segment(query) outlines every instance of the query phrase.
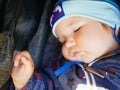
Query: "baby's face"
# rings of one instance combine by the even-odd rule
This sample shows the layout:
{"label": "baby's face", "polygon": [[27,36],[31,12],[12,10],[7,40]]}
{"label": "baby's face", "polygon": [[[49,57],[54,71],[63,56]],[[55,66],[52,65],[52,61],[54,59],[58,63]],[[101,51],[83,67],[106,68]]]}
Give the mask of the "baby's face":
{"label": "baby's face", "polygon": [[55,32],[57,36],[59,41],[63,44],[62,49],[63,56],[67,59],[73,61],[82,61],[86,63],[88,63],[97,58],[101,56],[106,53],[109,48],[111,45],[112,44],[110,38],[109,38],[111,34],[112,33],[108,33],[100,23],[94,20],[86,18],[84,18],[77,16],[73,16],[75,17],[70,17],[65,19],[58,24],[55,29]]}

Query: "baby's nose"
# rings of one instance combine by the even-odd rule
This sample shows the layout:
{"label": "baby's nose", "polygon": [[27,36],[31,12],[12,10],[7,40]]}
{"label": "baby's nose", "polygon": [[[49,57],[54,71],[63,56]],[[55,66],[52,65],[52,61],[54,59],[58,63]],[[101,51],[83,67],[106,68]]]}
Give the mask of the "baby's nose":
{"label": "baby's nose", "polygon": [[65,42],[67,43],[65,43],[67,48],[69,48],[75,45],[75,43],[74,39],[70,39]]}

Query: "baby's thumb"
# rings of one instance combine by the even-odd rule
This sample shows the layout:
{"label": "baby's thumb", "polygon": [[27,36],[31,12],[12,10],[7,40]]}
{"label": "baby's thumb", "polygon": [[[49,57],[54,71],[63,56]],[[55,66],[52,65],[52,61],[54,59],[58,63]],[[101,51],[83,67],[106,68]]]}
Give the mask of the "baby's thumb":
{"label": "baby's thumb", "polygon": [[28,59],[24,56],[22,57],[21,58],[21,62],[26,65],[28,64]]}
{"label": "baby's thumb", "polygon": [[31,68],[34,64],[32,63],[30,59],[24,56],[21,58],[22,62],[26,68],[27,70],[27,68]]}
{"label": "baby's thumb", "polygon": [[28,75],[30,75],[31,76],[34,70],[34,65],[31,61],[31,60],[26,57],[23,56],[22,58],[22,62],[25,70],[27,71]]}

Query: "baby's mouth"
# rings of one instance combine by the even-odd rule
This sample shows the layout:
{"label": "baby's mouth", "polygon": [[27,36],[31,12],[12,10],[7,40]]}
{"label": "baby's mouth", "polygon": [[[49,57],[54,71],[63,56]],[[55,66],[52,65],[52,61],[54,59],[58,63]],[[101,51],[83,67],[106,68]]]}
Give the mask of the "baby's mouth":
{"label": "baby's mouth", "polygon": [[70,55],[71,57],[75,57],[78,56],[79,52],[75,51],[76,52],[71,52]]}
{"label": "baby's mouth", "polygon": [[82,51],[74,51],[70,53],[70,56],[73,57],[80,57],[85,53]]}

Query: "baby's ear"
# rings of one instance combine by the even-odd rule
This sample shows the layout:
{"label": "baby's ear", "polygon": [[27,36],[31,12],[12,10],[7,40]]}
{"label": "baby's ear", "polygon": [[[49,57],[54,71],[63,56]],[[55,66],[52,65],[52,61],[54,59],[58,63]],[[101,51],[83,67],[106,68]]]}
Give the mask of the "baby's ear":
{"label": "baby's ear", "polygon": [[120,40],[120,28],[119,26],[118,33],[118,37]]}

